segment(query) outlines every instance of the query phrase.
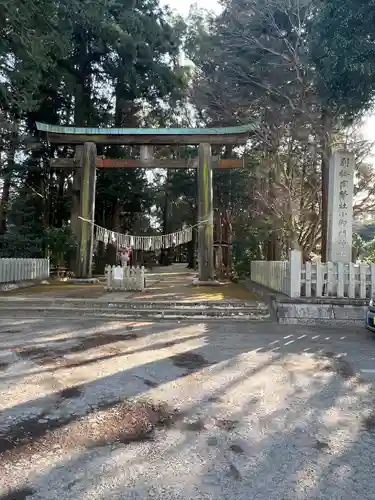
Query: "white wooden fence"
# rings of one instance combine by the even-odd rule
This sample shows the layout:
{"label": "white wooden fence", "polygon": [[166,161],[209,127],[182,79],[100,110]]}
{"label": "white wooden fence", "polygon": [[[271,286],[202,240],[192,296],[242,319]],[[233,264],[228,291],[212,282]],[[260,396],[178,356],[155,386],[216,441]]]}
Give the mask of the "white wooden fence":
{"label": "white wooden fence", "polygon": [[322,297],[355,298],[370,299],[375,293],[375,264],[359,263],[360,264],[346,263],[308,263],[302,265],[301,272],[301,296],[306,297]]}
{"label": "white wooden fence", "polygon": [[285,294],[289,295],[290,287],[288,282],[289,268],[289,261],[253,261],[251,264],[251,279],[254,281],[267,287]]}
{"label": "white wooden fence", "polygon": [[265,261],[252,261],[251,266],[251,279],[256,282],[276,291],[295,298],[300,297],[318,297],[354,298],[371,299],[375,293],[375,264],[361,263],[357,264],[349,263],[310,263],[302,264],[301,253],[293,249],[290,253],[288,261],[269,262]]}
{"label": "white wooden fence", "polygon": [[49,259],[22,259],[2,258],[0,261],[0,283],[10,283],[44,279],[48,278],[50,273],[50,264]]}
{"label": "white wooden fence", "polygon": [[145,274],[144,267],[112,266],[106,266],[105,270],[106,278],[106,289],[109,291],[143,291],[145,288]]}

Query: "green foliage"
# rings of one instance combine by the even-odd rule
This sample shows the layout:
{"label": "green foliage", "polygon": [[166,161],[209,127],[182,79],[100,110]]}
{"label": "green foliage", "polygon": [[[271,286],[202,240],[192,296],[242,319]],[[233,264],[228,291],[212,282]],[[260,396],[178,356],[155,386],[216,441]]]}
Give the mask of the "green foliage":
{"label": "green foliage", "polygon": [[[343,118],[350,119],[372,102],[375,86],[375,60],[374,41],[375,1],[335,0],[291,2],[287,0],[224,0],[222,12],[217,16],[196,11],[187,22],[173,15],[156,0],[0,0],[0,169],[4,181],[0,208],[0,251],[3,256],[43,257],[48,254],[56,264],[69,260],[76,244],[68,228],[74,207],[73,172],[51,170],[48,158],[73,156],[72,147],[52,146],[36,134],[35,121],[92,126],[185,126],[194,124],[227,125],[261,118],[261,127],[252,139],[247,168],[236,171],[214,172],[214,207],[230,214],[235,237],[233,256],[238,274],[248,273],[251,259],[264,255],[270,240],[277,241],[284,251],[295,242],[308,252],[320,244],[322,210],[321,175],[333,132]],[[168,232],[197,221],[197,188],[195,170],[148,175],[138,169],[99,171],[97,178],[96,219],[99,224],[118,231],[152,232],[150,213]],[[115,158],[139,158],[138,147],[99,147],[99,154]],[[367,201],[372,199],[372,170],[363,168],[355,186]],[[171,148],[156,150],[157,158],[190,157],[197,154],[196,148]],[[180,66],[182,43],[186,52],[195,65],[194,71]],[[372,226],[368,225],[358,233],[368,244],[367,252],[371,255]],[[232,157],[237,152],[227,148],[217,148],[213,153]]]}
{"label": "green foliage", "polygon": [[36,94],[45,77],[54,68],[54,59],[64,51],[64,33],[58,32],[54,23],[57,4],[52,0],[38,0],[38,2],[30,1],[14,0],[10,2],[6,0],[0,0],[0,107],[19,116],[37,107]]}
{"label": "green foliage", "polygon": [[43,239],[38,235],[30,234],[23,234],[17,231],[18,232],[10,232],[0,236],[0,258],[44,258],[43,249]]}
{"label": "green foliage", "polygon": [[310,27],[311,52],[315,66],[320,76],[319,90],[325,98],[326,105],[351,119],[371,104],[375,94],[375,53],[374,49],[375,31],[375,0],[368,0],[363,2],[355,0],[326,0],[316,5],[315,18]]}
{"label": "green foliage", "polygon": [[[158,126],[168,114],[170,119],[184,95],[188,73],[179,63],[180,51],[185,25],[181,19],[173,16],[155,0],[70,0],[10,1],[0,0],[0,129],[2,172],[8,182],[3,191],[0,209],[1,251],[5,254],[34,257],[43,256],[49,252],[54,262],[66,261],[74,246],[67,228],[72,217],[73,174],[66,170],[59,172],[49,167],[49,157],[72,156],[73,152],[70,147],[52,147],[35,134],[35,121],[86,126]],[[147,231],[151,222],[147,218],[153,202],[148,179],[142,170],[99,171],[97,181],[96,218],[101,225],[120,231]],[[99,154],[117,158],[138,158],[138,148],[110,147],[98,149]]]}
{"label": "green foliage", "polygon": [[375,221],[369,221],[364,224],[364,225],[357,229],[357,234],[361,237],[364,242],[368,242],[374,239],[375,235]]}
{"label": "green foliage", "polygon": [[238,240],[233,242],[233,259],[234,269],[237,275],[242,277],[246,276],[250,276],[251,265],[251,261],[260,259],[259,235],[255,232],[249,232],[245,234],[244,238],[239,241]]}
{"label": "green foliage", "polygon": [[365,261],[369,262],[370,263],[375,263],[375,237],[374,239],[368,242],[364,245],[364,251]]}
{"label": "green foliage", "polygon": [[24,192],[12,199],[10,209],[8,232],[0,236],[0,253],[1,257],[13,258],[17,257],[22,258],[45,258],[45,252],[44,229],[36,216],[37,210],[35,202],[36,200],[32,197],[24,197]]}
{"label": "green foliage", "polygon": [[352,240],[352,255],[353,261],[355,261],[360,258],[363,254],[364,249],[365,245],[363,240],[359,234],[355,233],[353,233]]}
{"label": "green foliage", "polygon": [[46,248],[52,265],[59,266],[66,266],[74,256],[75,249],[77,248],[77,242],[75,237],[68,225],[64,225],[63,227],[59,228],[49,226],[45,230],[44,236]]}
{"label": "green foliage", "polygon": [[[290,247],[300,248],[307,254],[314,250],[326,250],[327,197],[324,188],[327,184],[328,160],[332,147],[344,124],[360,114],[371,103],[375,88],[374,15],[374,2],[357,2],[353,0],[305,0],[296,2],[285,0],[223,0],[223,11],[217,16],[198,11],[192,14],[188,23],[186,50],[196,66],[193,82],[192,94],[200,120],[211,125],[249,122],[255,118],[260,118],[260,128],[251,140],[251,155],[256,159],[252,178],[237,183],[234,187],[242,212],[238,219],[249,228],[262,228],[262,246],[270,260],[279,259]],[[364,210],[363,204],[372,204],[373,172],[363,162],[356,183],[356,194],[361,193],[354,208],[357,214]]]}

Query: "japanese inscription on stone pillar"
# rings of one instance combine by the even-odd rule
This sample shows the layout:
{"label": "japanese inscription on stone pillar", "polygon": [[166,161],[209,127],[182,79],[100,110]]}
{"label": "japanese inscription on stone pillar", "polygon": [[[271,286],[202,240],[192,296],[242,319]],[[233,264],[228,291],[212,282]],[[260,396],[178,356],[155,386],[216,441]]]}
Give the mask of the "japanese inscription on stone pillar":
{"label": "japanese inscription on stone pillar", "polygon": [[334,151],[330,161],[328,199],[328,260],[332,262],[342,262],[346,263],[351,262],[352,256],[352,228],[353,206],[353,188],[354,166],[354,154],[344,150]]}

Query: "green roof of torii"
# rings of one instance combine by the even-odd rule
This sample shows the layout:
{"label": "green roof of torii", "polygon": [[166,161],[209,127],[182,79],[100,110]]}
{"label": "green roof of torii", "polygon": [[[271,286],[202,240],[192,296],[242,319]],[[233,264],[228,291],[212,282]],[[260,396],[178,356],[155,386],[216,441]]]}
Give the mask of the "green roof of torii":
{"label": "green roof of torii", "polygon": [[204,142],[215,144],[244,144],[248,139],[250,133],[257,129],[257,123],[239,126],[219,128],[133,128],[92,128],[68,126],[51,125],[38,122],[36,124],[38,131],[47,133],[48,138],[51,142],[67,144],[81,144],[89,141],[101,144],[198,144]]}

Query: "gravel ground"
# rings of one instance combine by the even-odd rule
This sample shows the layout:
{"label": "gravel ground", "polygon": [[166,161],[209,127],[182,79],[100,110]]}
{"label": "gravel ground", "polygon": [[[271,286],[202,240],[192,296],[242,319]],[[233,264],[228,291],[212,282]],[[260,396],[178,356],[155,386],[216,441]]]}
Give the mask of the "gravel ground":
{"label": "gravel ground", "polygon": [[262,323],[254,324],[217,322],[191,324],[136,323],[90,320],[0,320],[0,500],[199,499],[273,500],[316,499],[375,499],[375,397],[370,370],[374,366],[375,342],[364,329],[343,331]]}

